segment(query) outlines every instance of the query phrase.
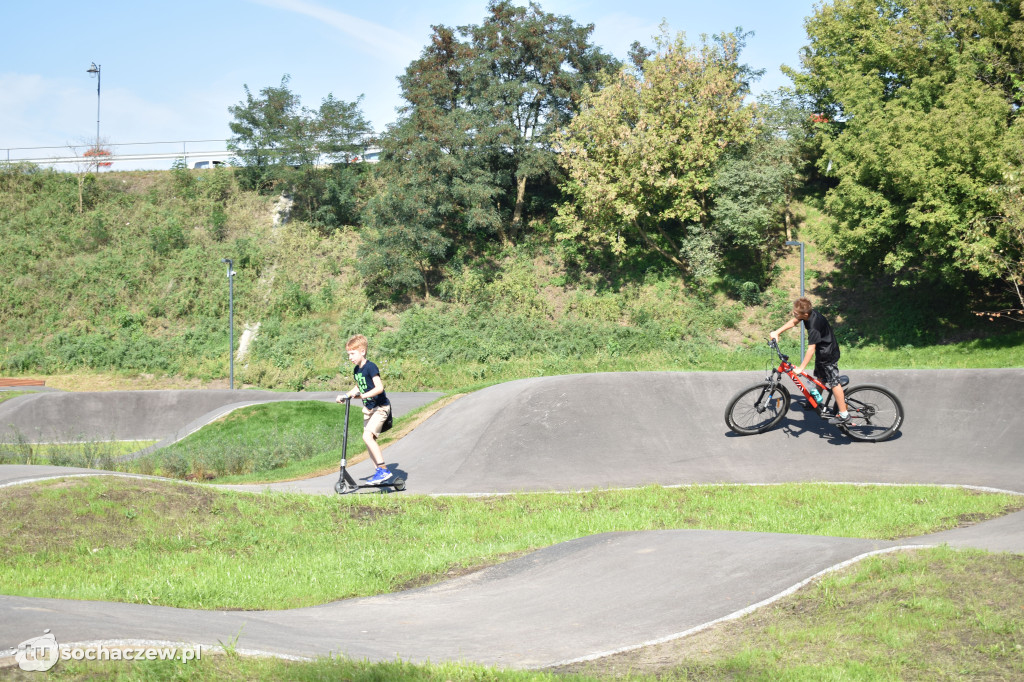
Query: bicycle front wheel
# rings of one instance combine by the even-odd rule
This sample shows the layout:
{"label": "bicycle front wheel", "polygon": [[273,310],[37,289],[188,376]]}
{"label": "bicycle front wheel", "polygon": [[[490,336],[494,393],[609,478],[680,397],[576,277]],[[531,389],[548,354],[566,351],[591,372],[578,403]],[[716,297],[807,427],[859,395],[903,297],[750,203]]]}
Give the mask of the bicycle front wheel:
{"label": "bicycle front wheel", "polygon": [[775,427],[783,418],[790,408],[790,394],[787,388],[780,384],[772,385],[769,381],[748,387],[740,391],[730,400],[725,413],[726,423],[731,430],[742,435],[750,435],[762,433]]}
{"label": "bicycle front wheel", "polygon": [[890,438],[897,433],[904,419],[903,407],[898,398],[890,391],[883,386],[865,384],[849,389],[845,393],[850,418],[849,422],[840,428],[853,439],[858,441],[879,442]]}

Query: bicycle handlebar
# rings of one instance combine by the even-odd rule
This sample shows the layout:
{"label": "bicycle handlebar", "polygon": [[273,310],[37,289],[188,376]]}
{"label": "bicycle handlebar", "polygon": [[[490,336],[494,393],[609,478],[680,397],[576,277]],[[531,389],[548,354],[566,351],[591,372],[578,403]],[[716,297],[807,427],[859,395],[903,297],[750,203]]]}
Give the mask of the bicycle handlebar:
{"label": "bicycle handlebar", "polygon": [[782,361],[788,363],[789,361],[789,355],[783,354],[779,348],[778,343],[773,339],[769,339],[769,346],[779,357]]}

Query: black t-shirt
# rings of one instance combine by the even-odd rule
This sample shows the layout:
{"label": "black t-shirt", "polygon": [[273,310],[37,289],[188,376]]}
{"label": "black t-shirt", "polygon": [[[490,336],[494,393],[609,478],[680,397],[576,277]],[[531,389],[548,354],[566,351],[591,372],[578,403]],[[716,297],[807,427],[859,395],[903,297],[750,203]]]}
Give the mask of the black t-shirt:
{"label": "black t-shirt", "polygon": [[[373,389],[374,386],[373,377],[381,375],[378,368],[373,362],[367,360],[362,367],[356,366],[353,367],[353,375],[355,382],[361,393],[365,393]],[[372,409],[390,404],[385,391],[380,394],[368,399],[363,400],[364,406],[368,409]]]}
{"label": "black t-shirt", "polygon": [[828,320],[816,310],[812,310],[809,319],[803,322],[807,331],[807,344],[816,346],[815,357],[815,363],[837,363],[840,357],[840,350]]}

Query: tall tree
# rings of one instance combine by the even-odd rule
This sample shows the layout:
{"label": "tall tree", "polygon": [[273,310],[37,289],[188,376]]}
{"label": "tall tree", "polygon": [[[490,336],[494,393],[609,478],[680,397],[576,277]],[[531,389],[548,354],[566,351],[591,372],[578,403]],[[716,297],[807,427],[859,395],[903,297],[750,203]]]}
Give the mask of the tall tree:
{"label": "tall tree", "polygon": [[465,74],[471,51],[450,28],[436,25],[430,43],[399,79],[407,105],[400,110],[401,117],[382,138],[383,154],[377,170],[376,191],[368,202],[363,218],[367,231],[361,243],[359,269],[376,294],[401,295],[408,291],[420,291],[428,297],[432,280],[449,253],[449,247],[457,240],[464,245],[499,232],[501,218],[496,198],[500,190],[481,146],[475,140],[482,125],[476,112],[465,108]]}
{"label": "tall tree", "polygon": [[243,177],[246,183],[255,188],[265,189],[272,183],[281,168],[286,168],[299,162],[296,152],[295,135],[296,122],[300,115],[300,100],[288,87],[290,76],[285,74],[279,87],[266,86],[255,97],[247,85],[243,85],[245,93],[245,101],[229,107],[228,111],[235,119],[228,124],[234,136],[227,141],[228,149],[236,153],[242,164],[247,170]]}
{"label": "tall tree", "polygon": [[508,239],[513,240],[522,225],[526,203],[527,182],[533,179],[549,177],[558,170],[552,143],[554,133],[568,122],[578,107],[578,101],[585,87],[597,87],[601,74],[614,65],[614,60],[589,43],[593,25],[578,25],[569,17],[545,13],[535,1],[525,7],[517,6],[508,0],[491,0],[487,8],[488,16],[482,24],[459,27],[459,32],[468,37],[472,56],[467,72],[466,105],[478,112],[487,126],[481,130],[483,143],[498,157],[503,157],[509,173],[514,183],[514,201]]}
{"label": "tall tree", "polygon": [[[429,293],[431,280],[451,254],[450,247],[469,248],[487,238],[509,243],[520,236],[530,205],[530,186],[553,189],[558,168],[552,146],[552,132],[574,114],[584,85],[597,85],[601,71],[613,60],[587,42],[593,26],[579,26],[569,18],[544,13],[536,3],[520,8],[505,0],[491,0],[484,24],[457,27],[434,26],[430,43],[399,79],[406,104],[400,111],[400,120],[382,137],[381,194],[370,201],[363,218],[370,229],[363,244],[361,268],[366,278],[397,294],[418,288]],[[375,250],[390,252],[391,271],[381,271],[382,260],[372,255]],[[404,237],[392,238],[389,229]]]}
{"label": "tall tree", "polygon": [[999,240],[998,231],[1006,223],[999,189],[1019,162],[1013,159],[1014,144],[1011,128],[1018,124],[1024,101],[1020,3],[993,0],[833,0],[818,7],[805,24],[810,42],[801,55],[802,72],[792,74],[799,89],[812,98],[823,122],[821,169],[838,183],[827,195],[826,208],[832,220],[829,230],[819,235],[819,243],[838,257],[869,271],[890,273],[899,282],[958,281],[968,272],[986,272],[981,252]]}
{"label": "tall tree", "polygon": [[975,230],[969,252],[970,264],[981,274],[1002,280],[1008,287],[1005,308],[978,313],[994,318],[1007,317],[1024,323],[1024,117],[1018,116],[1009,132],[1007,143],[1009,151],[1002,182],[994,189],[999,201],[998,212],[980,221]]}
{"label": "tall tree", "polygon": [[243,183],[255,189],[266,190],[282,182],[294,193],[299,217],[311,220],[322,227],[330,228],[354,218],[353,201],[354,181],[347,176],[357,172],[345,167],[353,158],[361,155],[373,131],[360,110],[361,97],[352,102],[337,100],[329,93],[316,110],[302,107],[300,97],[289,90],[290,76],[284,75],[278,87],[266,86],[256,96],[244,85],[246,100],[228,108],[235,119],[228,125],[234,135],[228,142],[228,148],[236,152],[244,167],[242,174]]}
{"label": "tall tree", "polygon": [[571,198],[558,208],[559,237],[622,253],[631,242],[637,242],[687,274],[704,280],[716,270],[719,239],[711,220],[714,181],[724,155],[754,139],[754,110],[744,102],[750,71],[738,62],[743,43],[742,34],[726,33],[695,46],[688,45],[682,32],[671,38],[665,31],[656,41],[656,51],[638,68],[625,68],[601,90],[590,94],[577,117],[567,127],[561,139],[561,162],[570,178],[562,188]]}
{"label": "tall tree", "polygon": [[804,103],[789,91],[781,89],[759,97],[756,110],[756,135],[746,144],[733,146],[725,155],[714,180],[713,189],[715,200],[712,216],[716,231],[726,244],[756,250],[763,259],[769,254],[769,240],[781,238],[781,231],[775,228],[785,228],[785,239],[791,239],[792,218],[790,209],[794,192],[800,184],[807,181],[807,171],[816,153],[813,135],[813,120]]}

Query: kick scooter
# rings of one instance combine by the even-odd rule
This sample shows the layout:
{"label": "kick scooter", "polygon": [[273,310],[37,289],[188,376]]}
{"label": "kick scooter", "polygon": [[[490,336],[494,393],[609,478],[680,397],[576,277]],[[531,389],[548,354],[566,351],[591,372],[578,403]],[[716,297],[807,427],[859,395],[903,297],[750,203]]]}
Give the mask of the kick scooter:
{"label": "kick scooter", "polygon": [[351,398],[346,397],[344,401],[345,405],[345,415],[343,436],[342,453],[340,464],[340,475],[335,487],[336,494],[349,494],[363,488],[375,488],[383,491],[389,487],[397,491],[403,491],[407,485],[405,479],[395,474],[388,480],[378,484],[364,483],[357,483],[346,469],[347,451]]}

